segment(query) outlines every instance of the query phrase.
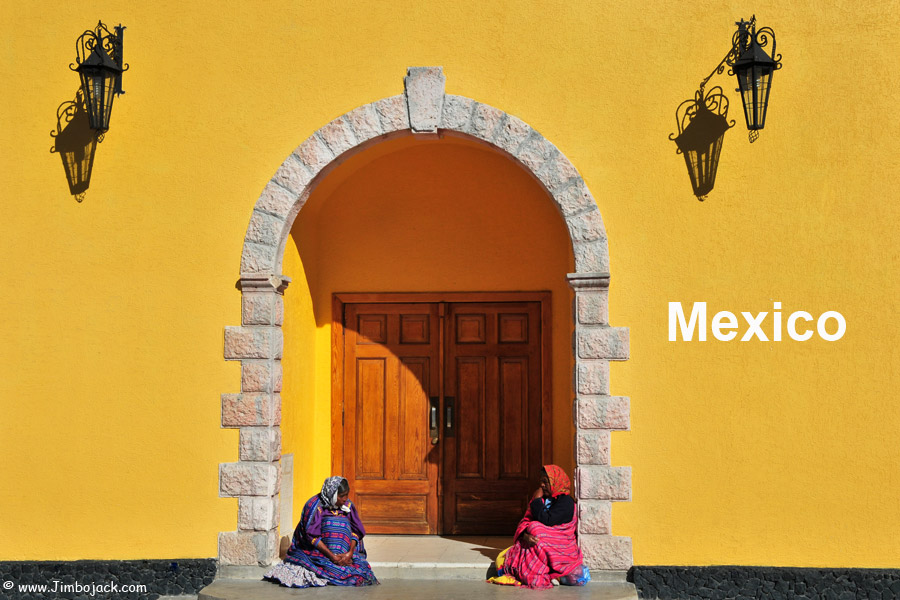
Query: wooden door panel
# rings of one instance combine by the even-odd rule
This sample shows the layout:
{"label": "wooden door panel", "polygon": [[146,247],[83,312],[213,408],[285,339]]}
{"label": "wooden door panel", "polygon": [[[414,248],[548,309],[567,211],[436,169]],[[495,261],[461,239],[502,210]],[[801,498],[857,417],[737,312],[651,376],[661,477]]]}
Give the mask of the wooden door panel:
{"label": "wooden door panel", "polygon": [[[497,302],[365,302],[343,304],[340,364],[339,408],[342,474],[351,481],[351,493],[371,533],[509,535],[522,515],[537,479],[550,423],[542,423],[546,400],[546,309],[540,301],[509,301]],[[433,445],[429,417],[433,402],[439,410],[439,445]],[[443,409],[453,407],[452,421]]]}
{"label": "wooden door panel", "polygon": [[347,304],[344,317],[343,421],[344,425],[343,474],[351,482],[351,493],[371,533],[437,533],[437,515],[438,462],[429,437],[429,396],[439,395],[440,321],[436,305],[402,304]]}
{"label": "wooden door panel", "polygon": [[457,358],[456,367],[457,378],[456,383],[455,422],[452,427],[466,432],[466,443],[456,445],[456,456],[454,478],[459,479],[473,478],[478,479],[485,477],[484,465],[485,445],[483,424],[486,380],[486,361],[484,357]]}
{"label": "wooden door panel", "polygon": [[445,394],[455,398],[456,422],[450,437],[444,427],[443,512],[444,534],[487,534],[508,535],[523,514],[541,468],[543,383],[541,306],[539,302],[504,302],[500,303],[451,303],[448,308],[448,326],[445,367]]}
{"label": "wooden door panel", "polygon": [[526,429],[528,409],[528,374],[529,366],[527,357],[500,358],[499,365],[499,415],[503,425],[499,430],[500,439],[499,472],[499,479],[528,478],[528,442]]}
{"label": "wooden door panel", "polygon": [[429,399],[424,390],[431,389],[429,378],[431,366],[429,357],[401,358],[399,397],[400,401],[399,414],[400,419],[399,430],[402,434],[397,438],[398,448],[399,467],[397,479],[411,479],[428,480],[426,463],[423,459],[427,454],[430,448],[429,428],[427,418],[422,418],[429,412]]}
{"label": "wooden door panel", "polygon": [[385,427],[385,410],[387,402],[387,358],[358,358],[356,362],[355,375],[357,382],[357,395],[356,402],[357,414],[356,437],[354,446],[357,450],[356,478],[383,479],[387,476],[384,457]]}

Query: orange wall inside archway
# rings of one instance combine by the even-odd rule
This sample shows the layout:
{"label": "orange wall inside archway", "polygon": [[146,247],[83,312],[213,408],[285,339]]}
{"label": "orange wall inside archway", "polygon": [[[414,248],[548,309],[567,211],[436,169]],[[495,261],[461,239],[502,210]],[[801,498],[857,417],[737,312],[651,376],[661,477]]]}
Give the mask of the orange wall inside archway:
{"label": "orange wall inside archway", "polygon": [[294,454],[294,514],[298,515],[303,501],[319,489],[322,479],[331,473],[331,299],[334,292],[507,291],[549,290],[552,295],[552,350],[553,460],[571,472],[573,461],[571,321],[571,295],[565,275],[574,270],[571,243],[564,221],[545,190],[530,174],[505,154],[475,141],[456,137],[422,140],[411,135],[381,142],[347,159],[318,185],[296,219],[284,255],[283,272],[294,280],[285,295],[283,418],[283,452]]}

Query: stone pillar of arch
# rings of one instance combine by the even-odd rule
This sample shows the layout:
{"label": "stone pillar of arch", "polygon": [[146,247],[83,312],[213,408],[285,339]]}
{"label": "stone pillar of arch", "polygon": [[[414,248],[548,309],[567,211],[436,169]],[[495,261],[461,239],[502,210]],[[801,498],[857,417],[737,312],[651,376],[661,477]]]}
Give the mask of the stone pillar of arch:
{"label": "stone pillar of arch", "polygon": [[610,432],[629,427],[629,399],[609,395],[609,361],[629,358],[629,329],[608,325],[607,297],[609,278],[607,237],[596,202],[574,166],[554,145],[519,118],[469,98],[445,93],[445,78],[441,67],[410,67],[404,80],[404,93],[358,107],[319,129],[288,156],[267,184],[254,207],[244,241],[238,285],[242,293],[242,325],[225,328],[225,359],[241,361],[241,392],[222,394],[222,427],[240,429],[239,461],[219,465],[219,496],[239,498],[237,530],[219,533],[218,557],[220,566],[265,566],[277,561],[281,442],[281,373],[283,306],[282,295],[289,281],[281,272],[283,252],[294,220],[317,183],[347,155],[396,134],[431,136],[447,133],[475,138],[502,151],[521,164],[547,192],[568,226],[575,260],[575,272],[566,276],[575,294],[573,360],[576,467],[575,493],[579,501],[579,542],[591,569],[622,571],[632,566],[631,538],[611,536],[611,502],[631,500],[631,468],[609,466]]}

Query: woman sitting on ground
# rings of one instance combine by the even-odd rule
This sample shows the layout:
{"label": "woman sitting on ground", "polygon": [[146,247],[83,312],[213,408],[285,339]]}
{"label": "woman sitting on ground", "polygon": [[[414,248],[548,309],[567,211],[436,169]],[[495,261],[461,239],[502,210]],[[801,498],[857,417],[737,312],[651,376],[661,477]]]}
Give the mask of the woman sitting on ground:
{"label": "woman sitting on ground", "polygon": [[328,584],[344,586],[360,586],[378,583],[367,561],[363,541],[365,531],[356,508],[349,500],[349,482],[342,477],[329,477],[324,482],[321,493],[309,499],[302,510],[301,518],[294,532],[292,542],[284,561],[265,574],[264,579],[289,587],[320,587]]}
{"label": "woman sitting on ground", "polygon": [[534,493],[528,509],[517,527],[513,546],[500,553],[497,559],[498,574],[488,581],[499,584],[525,586],[539,589],[552,587],[552,579],[562,578],[566,583],[583,585],[586,580],[583,575],[583,557],[576,540],[577,520],[575,500],[570,494],[570,480],[563,470],[555,465],[546,465],[541,473],[540,486]]}

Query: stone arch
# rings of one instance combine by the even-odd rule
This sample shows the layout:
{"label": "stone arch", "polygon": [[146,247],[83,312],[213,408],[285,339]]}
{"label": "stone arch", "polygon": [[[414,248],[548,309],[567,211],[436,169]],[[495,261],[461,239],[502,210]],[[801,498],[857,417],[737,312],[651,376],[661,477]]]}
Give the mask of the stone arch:
{"label": "stone arch", "polygon": [[551,197],[567,225],[575,259],[575,272],[566,275],[575,293],[573,363],[576,470],[575,484],[579,505],[579,539],[588,565],[597,570],[627,570],[632,564],[631,538],[611,536],[611,502],[631,500],[631,467],[614,467],[609,464],[610,433],[629,428],[629,398],[609,396],[609,361],[629,358],[629,329],[609,326],[607,304],[609,269],[607,235],[596,202],[572,163],[550,142],[517,117],[471,99],[444,93],[445,78],[441,67],[412,67],[407,70],[404,93],[355,108],[315,132],[282,163],[256,202],[244,240],[238,286],[242,293],[242,326],[225,328],[225,359],[241,361],[241,392],[222,395],[222,427],[240,429],[239,462],[219,464],[219,496],[239,498],[238,530],[219,534],[218,556],[220,565],[268,565],[277,559],[281,442],[280,417],[283,293],[290,281],[280,273],[283,253],[293,223],[317,183],[349,154],[395,135],[437,136],[439,132],[472,137],[506,153],[536,178]]}

